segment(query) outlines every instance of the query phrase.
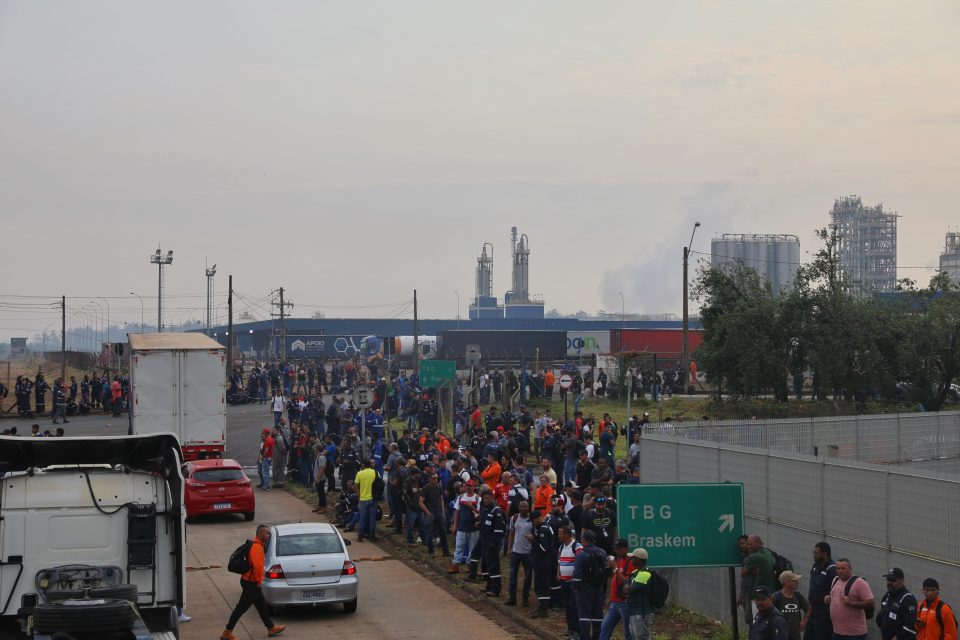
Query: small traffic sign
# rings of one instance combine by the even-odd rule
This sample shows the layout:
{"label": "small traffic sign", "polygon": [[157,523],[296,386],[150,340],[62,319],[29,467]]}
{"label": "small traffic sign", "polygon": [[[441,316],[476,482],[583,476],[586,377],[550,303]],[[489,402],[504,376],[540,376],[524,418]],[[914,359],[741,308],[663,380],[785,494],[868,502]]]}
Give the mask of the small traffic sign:
{"label": "small traffic sign", "polygon": [[617,491],[618,520],[620,535],[628,540],[630,548],[643,547],[649,552],[650,566],[663,567],[737,566],[742,562],[737,542],[744,529],[743,502],[743,485],[739,483],[721,483],[716,484],[676,484],[620,485]]}
{"label": "small traffic sign", "polygon": [[559,380],[559,384],[561,389],[567,390],[571,388],[573,383],[573,377],[569,374],[563,374]]}
{"label": "small traffic sign", "polygon": [[354,401],[357,406],[365,409],[371,407],[374,401],[374,395],[373,391],[369,386],[362,385],[355,388],[354,393]]}

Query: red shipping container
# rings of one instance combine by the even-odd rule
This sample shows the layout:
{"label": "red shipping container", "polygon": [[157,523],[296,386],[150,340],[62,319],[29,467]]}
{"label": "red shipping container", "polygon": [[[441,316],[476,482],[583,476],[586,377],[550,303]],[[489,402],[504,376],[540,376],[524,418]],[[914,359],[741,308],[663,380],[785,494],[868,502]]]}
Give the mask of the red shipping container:
{"label": "red shipping container", "polygon": [[[681,354],[683,350],[683,331],[676,329],[613,329],[611,333],[611,348],[614,353],[623,351],[630,352],[647,352],[652,354],[675,355]],[[688,334],[689,351],[691,355],[702,342],[702,330],[689,329]]]}

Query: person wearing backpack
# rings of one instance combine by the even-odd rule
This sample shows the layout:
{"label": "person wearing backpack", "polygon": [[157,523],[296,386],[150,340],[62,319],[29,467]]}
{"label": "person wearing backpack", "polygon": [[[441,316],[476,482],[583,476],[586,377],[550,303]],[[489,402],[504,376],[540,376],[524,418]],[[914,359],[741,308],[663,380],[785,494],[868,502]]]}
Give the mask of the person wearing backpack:
{"label": "person wearing backpack", "polygon": [[882,599],[879,613],[876,618],[876,622],[881,632],[882,640],[913,640],[916,636],[915,623],[917,611],[917,599],[904,585],[905,575],[901,568],[893,567],[883,576],[887,581],[887,590]]}
{"label": "person wearing backpack", "polygon": [[629,554],[630,566],[625,589],[627,608],[629,619],[629,630],[634,640],[650,640],[655,610],[649,599],[651,583],[653,575],[646,567],[649,558],[647,550],[638,547]]}
{"label": "person wearing backpack", "polygon": [[915,626],[917,633],[916,640],[957,640],[958,636],[957,629],[957,622],[953,609],[939,598],[939,584],[934,578],[926,578],[923,583],[924,600],[920,605]]}
{"label": "person wearing backpack", "polygon": [[599,639],[600,628],[603,618],[604,588],[611,571],[606,553],[596,545],[597,536],[592,530],[584,530],[581,536],[583,551],[575,557],[572,585],[578,619],[578,624],[581,640]]}
{"label": "person wearing backpack", "polygon": [[[774,558],[770,550],[766,549],[760,536],[755,534],[748,536],[747,547],[750,552],[745,559],[740,574],[744,581],[749,583],[749,587],[745,589],[746,593],[751,594],[759,587],[764,587],[771,593],[775,592],[778,588],[776,577],[774,573]],[[758,611],[756,601],[751,598],[748,602],[742,599],[739,603],[744,607],[745,619],[749,623],[754,619]]]}
{"label": "person wearing backpack", "polygon": [[789,640],[801,640],[804,629],[809,621],[811,608],[809,602],[798,590],[802,576],[789,570],[784,570],[778,578],[782,588],[773,594],[773,606],[786,618],[789,629]]}
{"label": "person wearing backpack", "polygon": [[823,599],[830,606],[830,614],[836,640],[865,640],[867,635],[867,617],[873,617],[874,596],[867,582],[853,574],[852,565],[849,559],[841,558],[836,561],[837,576],[832,585],[830,594]]}
{"label": "person wearing backpack", "polygon": [[246,568],[240,575],[241,596],[220,636],[220,640],[238,640],[233,630],[241,617],[251,606],[255,607],[263,623],[268,630],[268,637],[275,637],[284,631],[286,625],[275,625],[270,618],[268,607],[261,588],[265,573],[265,545],[269,542],[271,535],[269,527],[265,525],[259,525],[256,530],[255,537],[237,549],[231,557],[227,568],[232,572],[237,572],[241,569]]}

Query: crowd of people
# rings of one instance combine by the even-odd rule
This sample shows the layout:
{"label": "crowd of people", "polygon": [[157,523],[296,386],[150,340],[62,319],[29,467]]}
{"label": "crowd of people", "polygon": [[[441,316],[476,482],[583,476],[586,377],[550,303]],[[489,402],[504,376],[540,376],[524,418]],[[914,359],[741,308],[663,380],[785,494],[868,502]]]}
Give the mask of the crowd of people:
{"label": "crowd of people", "polygon": [[907,587],[904,571],[897,567],[889,569],[883,576],[888,588],[878,604],[867,580],[855,574],[850,558],[833,559],[831,546],[823,540],[813,547],[808,591],[806,598],[799,589],[803,576],[790,569],[777,571],[783,560],[765,546],[759,535],[741,536],[739,543],[743,559],[739,602],[749,625],[749,640],[866,640],[871,619],[875,622],[883,640],[957,640],[957,622],[952,608],[941,600],[939,582],[930,576],[922,581],[923,599],[918,599]]}
{"label": "crowd of people", "polygon": [[[24,375],[17,375],[14,387],[16,406],[19,417],[26,419],[43,416],[50,416],[55,424],[61,421],[69,423],[68,416],[85,415],[97,410],[101,410],[116,417],[125,410],[130,380],[125,376],[115,374],[111,380],[109,372],[86,374],[78,383],[76,376],[70,376],[69,381],[60,377],[55,378],[52,384],[48,383],[43,373],[37,373],[33,379]],[[50,397],[49,413],[47,402],[48,393]],[[0,395],[6,395],[5,390],[0,390]]]}

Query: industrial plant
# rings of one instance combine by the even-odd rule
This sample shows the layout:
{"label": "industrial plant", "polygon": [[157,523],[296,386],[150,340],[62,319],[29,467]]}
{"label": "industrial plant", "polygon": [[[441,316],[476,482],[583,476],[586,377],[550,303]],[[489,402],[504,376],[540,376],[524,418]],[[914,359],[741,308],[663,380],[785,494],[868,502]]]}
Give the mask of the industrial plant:
{"label": "industrial plant", "polygon": [[864,206],[859,196],[852,195],[837,199],[831,211],[831,228],[836,230],[839,242],[839,261],[850,291],[859,297],[894,291],[896,286],[897,270],[897,213],[884,211],[882,203],[874,206]]}
{"label": "industrial plant", "polygon": [[535,320],[544,318],[544,300],[531,296],[529,290],[530,262],[530,246],[528,237],[524,234],[518,235],[518,227],[511,227],[511,256],[512,260],[511,289],[505,292],[502,306],[493,293],[493,245],[488,242],[483,244],[481,253],[477,260],[475,284],[475,297],[469,308],[469,316],[470,320],[485,319],[526,319]]}
{"label": "industrial plant", "polygon": [[944,251],[940,256],[939,267],[940,272],[946,274],[954,284],[960,284],[960,231],[955,230],[951,230],[946,233]]}
{"label": "industrial plant", "polygon": [[791,234],[725,234],[711,241],[711,267],[721,269],[727,269],[738,263],[755,270],[762,281],[768,283],[774,295],[779,295],[789,289],[795,279],[799,264],[799,237]]}

